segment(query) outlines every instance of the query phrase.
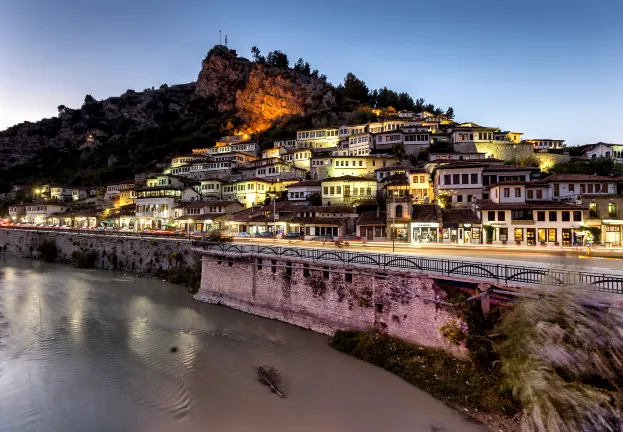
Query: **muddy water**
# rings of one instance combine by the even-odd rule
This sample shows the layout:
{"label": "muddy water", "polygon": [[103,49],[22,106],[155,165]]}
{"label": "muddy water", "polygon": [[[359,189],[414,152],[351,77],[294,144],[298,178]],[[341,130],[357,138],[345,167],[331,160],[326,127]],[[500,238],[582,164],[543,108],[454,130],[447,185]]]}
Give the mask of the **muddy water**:
{"label": "muddy water", "polygon": [[[183,288],[156,280],[138,279],[134,275],[96,270],[82,270],[0,256],[0,431],[382,431],[480,431],[484,428],[464,421],[460,416],[437,400],[384,371],[334,351],[327,346],[325,337],[284,324],[193,301]],[[253,367],[262,364],[274,365],[282,371],[287,398],[282,400],[256,381]]]}

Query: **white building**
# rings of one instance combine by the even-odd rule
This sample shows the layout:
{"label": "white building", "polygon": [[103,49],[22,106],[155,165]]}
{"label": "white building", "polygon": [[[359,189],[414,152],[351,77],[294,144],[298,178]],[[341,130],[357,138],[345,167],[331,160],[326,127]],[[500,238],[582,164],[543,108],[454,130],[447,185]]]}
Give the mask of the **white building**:
{"label": "white building", "polygon": [[229,200],[212,200],[208,201],[199,201],[183,203],[173,208],[173,216],[178,228],[187,231],[199,231],[206,232],[215,229],[220,229],[220,226],[214,221],[217,217],[243,210],[244,206],[240,202]]}
{"label": "white building", "polygon": [[555,200],[576,200],[585,197],[595,197],[613,195],[617,194],[617,183],[614,178],[609,177],[579,174],[554,174],[542,180],[542,183],[549,185],[550,191],[550,196]]}
{"label": "white building", "polygon": [[296,147],[299,149],[312,149],[336,147],[340,140],[338,128],[325,128],[319,129],[301,130],[297,131],[297,142]]}
{"label": "white building", "polygon": [[321,181],[322,190],[321,195],[323,205],[327,206],[334,205],[354,205],[362,201],[376,201],[377,183],[375,178],[371,178],[352,176],[345,176],[328,178]]}
{"label": "white building", "polygon": [[572,203],[549,200],[527,200],[527,190],[530,186],[528,182],[514,181],[509,181],[496,184],[490,186],[490,200],[477,202],[476,207],[480,213],[483,225],[492,227],[492,236],[485,235],[487,243],[500,244],[514,244],[522,246],[573,246],[577,239],[577,234],[575,230],[583,225],[583,207]]}
{"label": "white building", "polygon": [[104,200],[109,202],[116,198],[120,196],[121,191],[124,190],[133,189],[135,186],[135,180],[128,180],[120,183],[112,184],[106,186],[106,191],[104,196]]}
{"label": "white building", "polygon": [[24,215],[20,222],[39,225],[42,224],[46,224],[48,217],[55,213],[59,213],[67,211],[67,207],[61,204],[53,204],[46,202],[40,202],[36,203],[31,203],[26,205]]}
{"label": "white building", "polygon": [[564,144],[565,140],[545,139],[535,138],[537,139],[526,139],[525,142],[532,144],[536,150],[558,149],[562,149],[566,146]]}
{"label": "white building", "polygon": [[289,185],[287,189],[288,193],[288,200],[291,201],[302,204],[306,204],[309,203],[310,196],[314,194],[321,195],[322,188],[321,181],[317,180],[306,180],[300,182]]}
{"label": "white building", "polygon": [[481,162],[479,161],[470,162],[464,161],[457,162],[441,165],[434,169],[434,194],[436,197],[443,194],[451,195],[452,204],[458,206],[466,206],[471,202],[483,198],[483,185],[482,180],[483,170],[494,162],[486,161]]}

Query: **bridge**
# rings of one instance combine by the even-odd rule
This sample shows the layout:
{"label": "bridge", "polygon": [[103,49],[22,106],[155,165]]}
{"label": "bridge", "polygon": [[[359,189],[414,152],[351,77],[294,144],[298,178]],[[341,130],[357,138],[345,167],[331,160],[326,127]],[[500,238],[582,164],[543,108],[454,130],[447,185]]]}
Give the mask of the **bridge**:
{"label": "bridge", "polygon": [[411,255],[359,252],[340,249],[330,249],[254,244],[215,243],[196,240],[193,245],[198,252],[220,255],[257,258],[274,258],[281,260],[292,259],[308,261],[319,266],[336,265],[354,267],[363,267],[381,272],[389,270],[405,271],[435,277],[517,287],[575,287],[616,294],[623,294],[623,272],[595,272],[547,267],[502,264],[483,261],[446,259]]}

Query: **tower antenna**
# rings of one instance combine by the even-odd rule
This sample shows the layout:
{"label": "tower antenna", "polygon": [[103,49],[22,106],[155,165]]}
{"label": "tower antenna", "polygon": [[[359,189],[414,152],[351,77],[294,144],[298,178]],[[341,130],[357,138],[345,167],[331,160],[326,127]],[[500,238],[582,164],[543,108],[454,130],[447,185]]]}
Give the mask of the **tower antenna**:
{"label": "tower antenna", "polygon": [[227,35],[225,35],[225,45],[227,48]]}
{"label": "tower antenna", "polygon": [[222,43],[221,29],[220,31],[219,29],[219,45],[223,44]]}

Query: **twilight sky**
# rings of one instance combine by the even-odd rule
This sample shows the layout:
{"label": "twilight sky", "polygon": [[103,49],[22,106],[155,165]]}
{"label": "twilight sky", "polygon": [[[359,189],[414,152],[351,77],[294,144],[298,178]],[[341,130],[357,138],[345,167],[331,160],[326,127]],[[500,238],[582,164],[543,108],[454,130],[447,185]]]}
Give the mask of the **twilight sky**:
{"label": "twilight sky", "polygon": [[165,83],[184,83],[196,80],[201,61],[209,49],[219,41],[219,29],[228,34],[229,46],[249,59],[251,46],[257,45],[264,54],[277,48],[287,53],[292,63],[301,56],[337,85],[350,70],[372,88],[387,87],[444,107],[453,106],[458,120],[525,132],[524,137],[566,139],[569,145],[601,141],[623,143],[623,24],[623,0],[536,0],[512,1],[490,0],[447,0],[443,3],[413,0],[372,2],[345,0],[305,2],[286,0],[244,0],[216,2],[209,0],[0,0],[0,130],[24,120],[32,121],[56,115],[59,103],[77,109],[88,92],[98,99],[119,95],[128,89],[140,90]]}

